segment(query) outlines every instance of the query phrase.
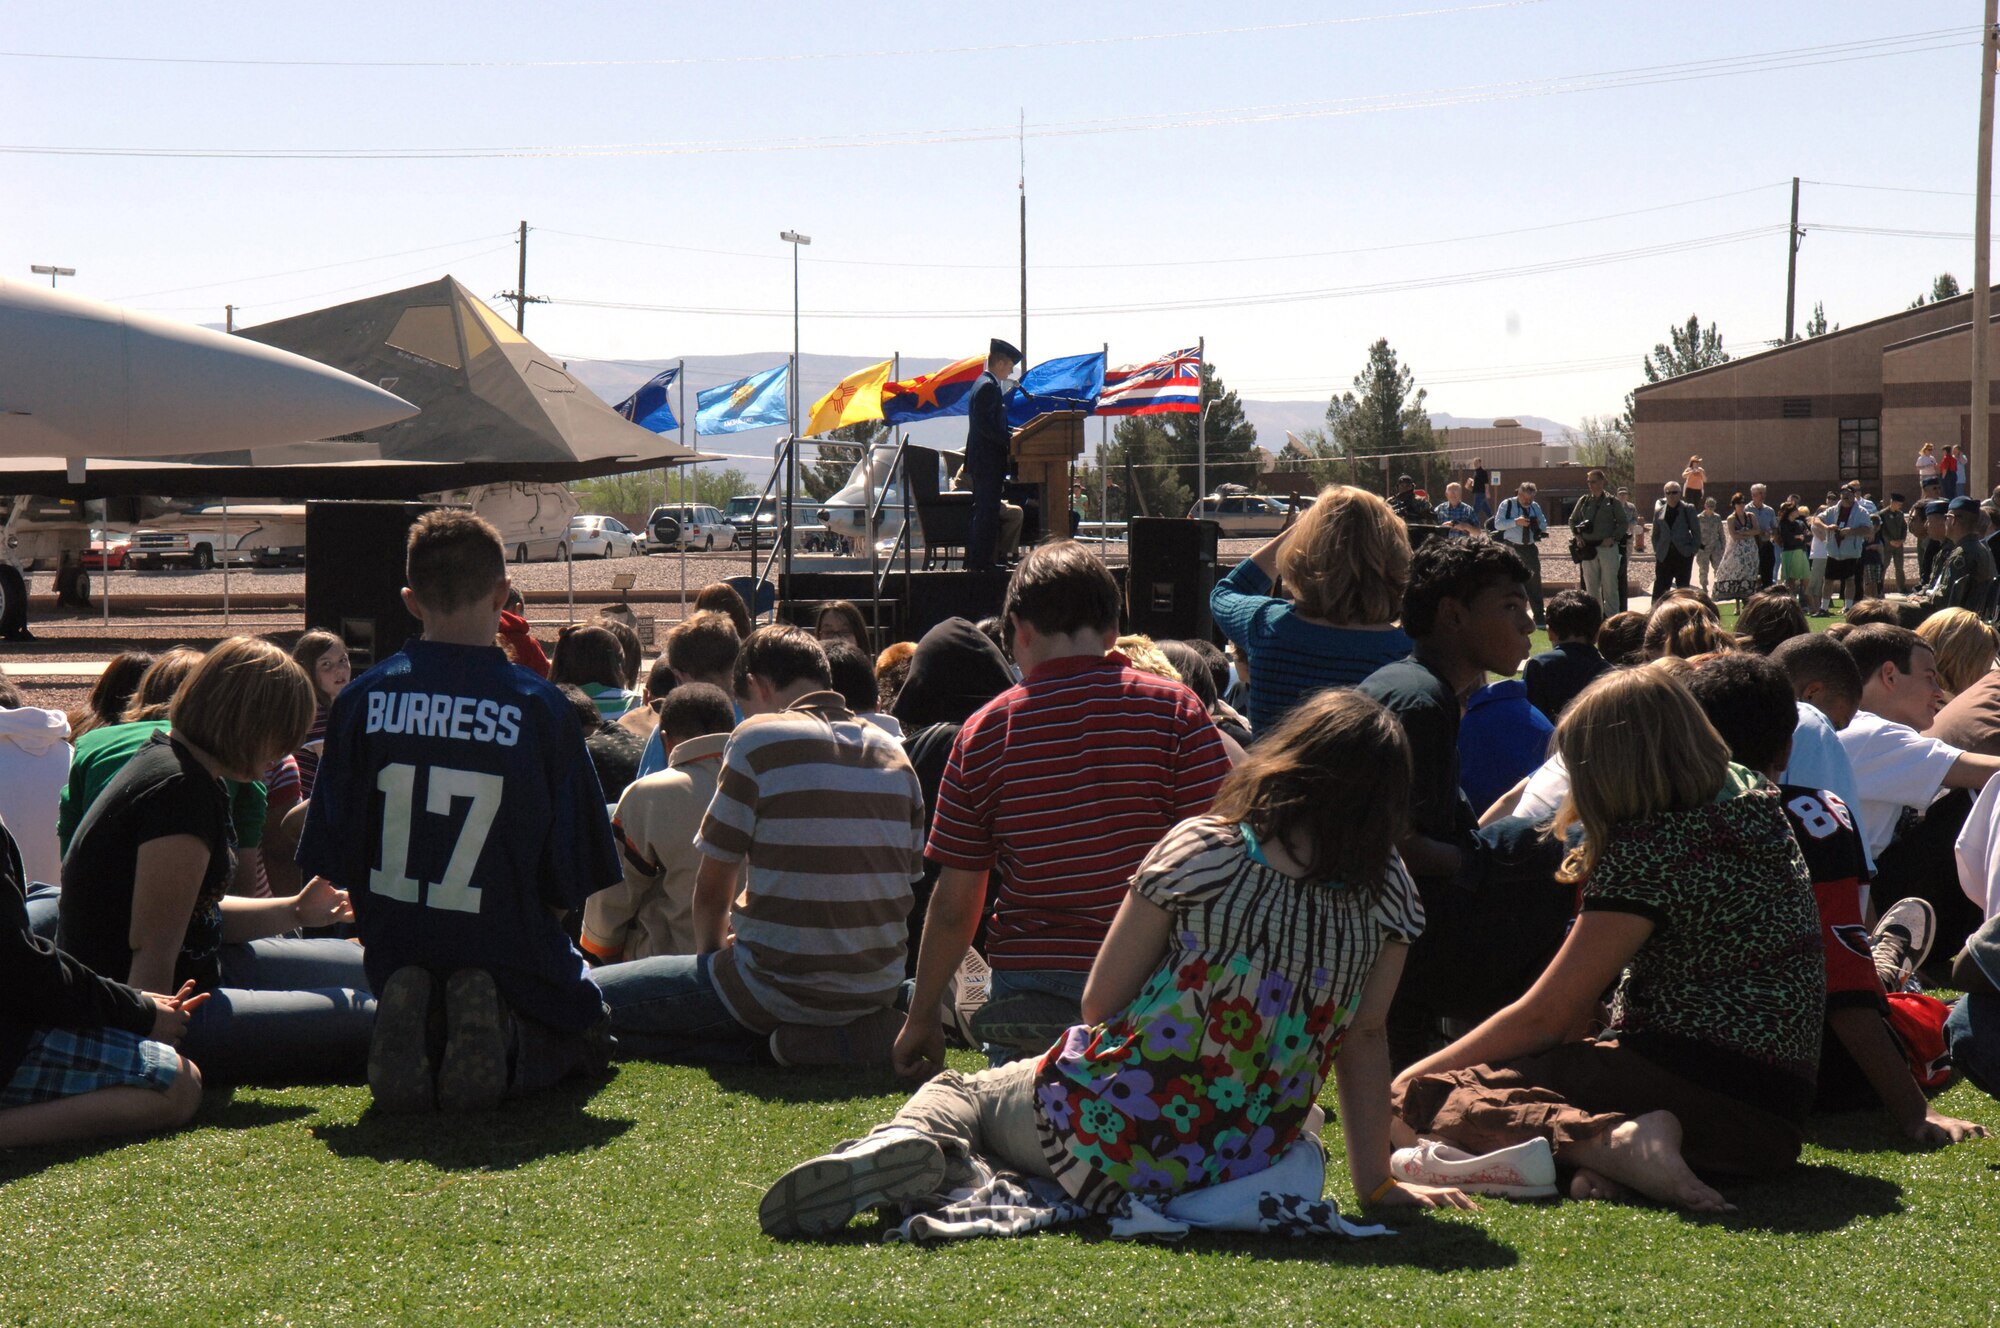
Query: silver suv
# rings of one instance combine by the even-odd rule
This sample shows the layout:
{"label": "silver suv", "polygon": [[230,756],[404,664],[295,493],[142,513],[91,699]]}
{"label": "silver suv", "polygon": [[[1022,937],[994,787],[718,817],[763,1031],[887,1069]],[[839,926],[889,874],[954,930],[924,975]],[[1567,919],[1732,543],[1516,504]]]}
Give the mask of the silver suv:
{"label": "silver suv", "polygon": [[[1224,486],[1215,493],[1190,506],[1188,517],[1217,521],[1222,537],[1274,536],[1283,530],[1289,509],[1286,502],[1250,492],[1235,486]],[[1309,505],[1310,499],[1302,497],[1302,505]]]}

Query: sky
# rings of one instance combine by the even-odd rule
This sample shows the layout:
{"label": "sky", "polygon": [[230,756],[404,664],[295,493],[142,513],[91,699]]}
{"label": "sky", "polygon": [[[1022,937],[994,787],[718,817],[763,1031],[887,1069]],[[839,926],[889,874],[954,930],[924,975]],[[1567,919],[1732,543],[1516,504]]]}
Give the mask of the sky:
{"label": "sky", "polygon": [[1351,383],[1375,338],[1386,337],[1442,412],[1577,419],[1617,412],[1647,350],[1692,313],[1716,324],[1739,355],[1782,335],[1790,179],[1803,177],[1797,322],[1820,301],[1835,324],[1899,311],[1942,270],[1971,285],[1980,2],[1745,4],[1740,0],[1334,0],[1190,8],[1118,3],[983,6],[948,24],[935,4],[590,4],[141,5],[122,3],[12,7],[0,44],[0,276],[28,278],[30,263],[76,267],[67,289],[196,321],[250,325],[452,273],[483,297],[515,286],[517,222],[530,224],[528,336],[557,355],[617,360],[789,350],[794,292],[788,229],[812,236],[798,269],[802,348],[824,354],[952,358],[1019,335],[1018,192],[1026,150],[1029,360],[1109,347],[1112,364],[1146,359],[1199,340],[1229,386],[1254,399],[1319,399]]}

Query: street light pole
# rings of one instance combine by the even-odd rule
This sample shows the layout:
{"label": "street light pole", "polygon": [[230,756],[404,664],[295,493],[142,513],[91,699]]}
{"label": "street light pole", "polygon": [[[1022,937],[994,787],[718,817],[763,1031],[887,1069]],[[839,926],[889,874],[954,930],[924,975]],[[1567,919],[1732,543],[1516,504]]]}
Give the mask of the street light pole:
{"label": "street light pole", "polygon": [[1972,335],[1973,357],[1969,419],[1970,474],[1962,491],[1979,498],[1992,487],[1989,427],[1991,376],[1988,362],[1991,270],[1990,265],[1992,166],[1996,58],[2000,58],[2000,48],[1996,48],[1996,21],[2000,21],[2000,2],[1986,0],[1982,42],[1980,108],[1975,215],[1975,272],[1972,296]]}
{"label": "street light pole", "polygon": [[785,542],[783,554],[784,572],[783,590],[790,591],[793,553],[796,540],[791,525],[794,509],[797,476],[800,327],[799,279],[800,250],[811,243],[811,237],[789,230],[780,233],[781,240],[792,245],[794,257],[794,345],[787,381],[787,399],[790,436],[786,443],[784,487],[781,510],[774,529]]}
{"label": "street light pole", "polygon": [[1203,511],[1202,503],[1208,495],[1208,487],[1206,483],[1206,422],[1209,414],[1219,402],[1219,399],[1210,401],[1203,406],[1198,421],[1198,487],[1196,511]]}
{"label": "street light pole", "polygon": [[38,275],[46,275],[50,277],[51,289],[56,288],[58,277],[70,277],[76,275],[76,268],[36,264],[31,266],[31,273]]}

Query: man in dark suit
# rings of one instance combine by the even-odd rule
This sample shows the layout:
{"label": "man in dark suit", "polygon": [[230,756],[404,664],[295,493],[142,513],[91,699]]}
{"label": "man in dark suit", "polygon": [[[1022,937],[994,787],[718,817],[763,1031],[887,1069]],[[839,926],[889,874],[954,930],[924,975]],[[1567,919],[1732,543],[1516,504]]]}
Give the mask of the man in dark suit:
{"label": "man in dark suit", "polygon": [[972,520],[963,562],[967,570],[991,570],[995,565],[996,542],[1000,534],[1002,493],[1010,458],[1011,433],[1007,421],[1005,397],[1013,385],[1013,374],[1023,360],[1022,352],[1007,342],[996,338],[991,341],[986,369],[976,381],[969,398],[969,423],[965,452],[965,480],[973,495]]}

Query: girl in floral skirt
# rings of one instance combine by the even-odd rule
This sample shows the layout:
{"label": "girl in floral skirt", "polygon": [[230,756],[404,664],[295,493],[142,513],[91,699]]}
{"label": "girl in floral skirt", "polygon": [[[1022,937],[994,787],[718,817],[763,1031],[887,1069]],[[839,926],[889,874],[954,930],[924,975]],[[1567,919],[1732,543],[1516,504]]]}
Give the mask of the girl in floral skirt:
{"label": "girl in floral skirt", "polygon": [[1165,1196],[1262,1172],[1293,1143],[1344,1045],[1337,1083],[1351,1178],[1363,1202],[1383,1205],[1472,1207],[1459,1191],[1398,1183],[1389,1173],[1389,1063],[1383,1020],[1424,915],[1415,887],[1393,848],[1406,823],[1410,780],[1409,747],[1393,715],[1358,693],[1328,689],[1295,707],[1231,775],[1210,814],[1177,825],[1143,862],[1090,973],[1082,1004],[1086,1023],[1069,1029],[1045,1056],[968,1076],[947,1070],[924,1085],[886,1126],[781,1176],[762,1202],[759,1219],[770,1235],[823,1235],[870,1207],[942,1193],[968,1180],[974,1154],[1028,1175],[1053,1178],[1083,1206],[1108,1212],[1128,1193]]}

